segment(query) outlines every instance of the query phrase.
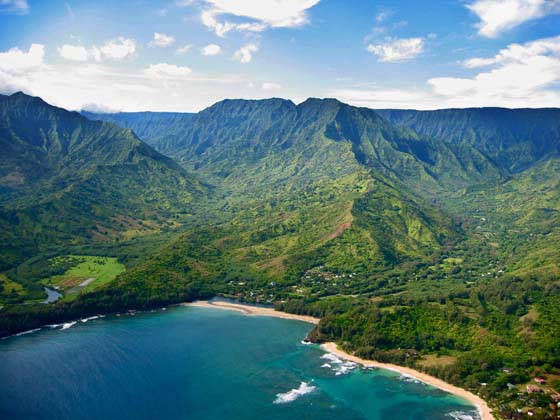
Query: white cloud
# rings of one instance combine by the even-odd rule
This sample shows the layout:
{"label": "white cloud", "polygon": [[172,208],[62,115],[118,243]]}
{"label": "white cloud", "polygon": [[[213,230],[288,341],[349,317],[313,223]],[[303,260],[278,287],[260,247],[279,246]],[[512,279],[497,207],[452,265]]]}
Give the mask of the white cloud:
{"label": "white cloud", "polygon": [[246,45],[235,51],[233,58],[238,61],[242,63],[249,63],[252,59],[252,55],[259,50],[259,46],[256,44],[252,43]]}
{"label": "white cloud", "polygon": [[193,46],[191,45],[193,44],[186,44],[182,46],[177,48],[175,51],[176,54],[185,54],[191,50]]}
{"label": "white cloud", "polygon": [[523,44],[511,44],[506,48],[501,50],[496,56],[487,58],[475,58],[469,59],[463,62],[464,66],[468,68],[472,68],[483,67],[506,62],[526,62],[536,56],[560,57],[560,35],[559,37],[547,38],[534,41]]}
{"label": "white cloud", "polygon": [[105,43],[103,46],[99,47],[94,45],[89,49],[83,46],[66,44],[58,48],[58,52],[61,57],[71,61],[75,61],[84,62],[88,60],[93,60],[99,62],[105,59],[120,60],[131,57],[136,50],[136,42],[132,39],[127,39],[123,37],[119,37]]}
{"label": "white cloud", "polygon": [[25,14],[29,12],[30,7],[27,0],[0,0],[0,13],[6,13]]}
{"label": "white cloud", "polygon": [[149,46],[154,47],[167,47],[171,45],[175,42],[175,38],[171,36],[161,33],[156,32],[155,31],[153,40],[149,43]]}
{"label": "white cloud", "polygon": [[217,55],[221,53],[221,48],[219,45],[215,44],[209,44],[201,49],[201,53],[206,56],[213,56]]}
{"label": "white cloud", "polygon": [[279,90],[283,88],[283,86],[277,83],[269,82],[263,82],[261,86],[262,90],[268,91],[275,90]]}
{"label": "white cloud", "polygon": [[158,78],[163,77],[182,77],[189,76],[192,72],[191,68],[184,66],[179,66],[171,64],[163,63],[159,63],[157,64],[152,64],[146,69],[146,73],[150,76]]}
{"label": "white cloud", "polygon": [[7,94],[22,91],[35,96],[39,96],[49,103],[69,109],[80,109],[84,106],[90,109],[133,111],[151,110],[156,111],[198,111],[226,97],[264,98],[270,95],[260,89],[249,90],[246,85],[251,81],[242,75],[219,72],[199,73],[188,68],[167,63],[159,63],[136,69],[117,63],[87,61],[83,62],[55,60],[51,63],[46,61],[44,46],[34,43],[30,48],[15,48],[5,51],[0,50],[0,93]]}
{"label": "white cloud", "polygon": [[[234,1],[228,0],[203,0],[207,8],[202,12],[201,19],[203,24],[214,31],[217,35],[223,37],[228,32],[234,30],[241,31],[260,32],[270,27],[296,27],[308,23],[307,10],[318,4],[320,0],[238,0]],[[236,21],[222,20],[221,16],[236,16]],[[193,1],[188,1],[183,5],[190,5]],[[238,22],[239,18],[245,19],[245,22]],[[178,6],[184,2],[177,2]]]}
{"label": "white cloud", "polygon": [[376,109],[383,108],[401,108],[405,109],[414,108],[422,109],[437,108],[437,99],[427,91],[423,90],[391,89],[382,88],[378,89],[348,88],[330,89],[324,96],[335,97],[345,102],[358,106],[368,107]]}
{"label": "white cloud", "polygon": [[87,61],[89,56],[88,52],[86,48],[82,46],[78,46],[66,44],[58,48],[58,52],[61,57],[68,60],[77,61]]}
{"label": "white cloud", "polygon": [[378,61],[383,62],[400,62],[409,60],[419,55],[423,51],[424,45],[424,38],[406,38],[402,39],[387,39],[386,42],[378,44],[370,44],[366,49],[379,57]]}
{"label": "white cloud", "polygon": [[33,43],[27,52],[25,52],[16,47],[4,52],[0,52],[0,72],[15,74],[23,73],[35,69],[40,68],[43,64],[45,53],[45,49],[43,45]]}
{"label": "white cloud", "polygon": [[465,61],[465,66],[471,68],[494,66],[489,70],[478,74],[472,78],[459,78],[447,77],[430,79],[428,83],[432,86],[434,92],[439,95],[464,97],[471,95],[475,98],[490,101],[507,101],[522,104],[535,98],[542,97],[545,89],[560,81],[560,36],[553,38],[542,39],[524,44],[512,44],[498,53],[495,57],[487,58],[475,58]]}
{"label": "white cloud", "polygon": [[543,17],[549,14],[560,13],[560,0],[476,0],[465,6],[479,17],[480,22],[476,25],[481,35],[492,38],[498,36],[503,32],[513,28],[525,22]]}
{"label": "white cloud", "polygon": [[354,104],[379,108],[383,107],[418,108],[424,109],[435,108],[496,106],[513,107],[556,107],[560,106],[560,37],[542,39],[524,44],[511,44],[493,57],[485,58],[473,58],[462,63],[465,67],[473,69],[490,67],[470,77],[439,77],[429,79],[424,89],[397,89],[393,90],[379,89],[365,89],[349,88],[330,91],[328,95],[333,95]]}
{"label": "white cloud", "polygon": [[133,56],[136,50],[136,42],[132,39],[121,37],[119,37],[110,41],[109,41],[99,48],[104,57],[115,60],[122,60]]}

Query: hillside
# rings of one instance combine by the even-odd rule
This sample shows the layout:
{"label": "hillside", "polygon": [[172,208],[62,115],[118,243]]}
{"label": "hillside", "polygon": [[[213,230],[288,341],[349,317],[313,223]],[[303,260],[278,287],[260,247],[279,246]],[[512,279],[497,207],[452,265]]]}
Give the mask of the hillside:
{"label": "hillside", "polygon": [[131,130],[148,144],[160,152],[165,153],[167,145],[173,142],[173,139],[179,137],[184,130],[190,125],[191,120],[195,114],[185,113],[161,112],[133,112],[107,113],[103,114],[86,111],[82,111],[81,114],[90,120],[111,122],[117,125]]}
{"label": "hillside", "polygon": [[469,144],[494,161],[502,168],[512,173],[520,172],[538,162],[560,154],[560,108],[535,109],[476,108],[469,109],[450,109],[431,111],[397,110],[376,110],[377,113],[398,126],[409,128],[419,133],[453,144]]}
{"label": "hillside", "polygon": [[69,244],[110,241],[128,234],[134,230],[139,232],[155,230],[170,223],[170,217],[180,211],[188,213],[194,200],[206,192],[206,187],[170,159],[157,152],[140,140],[132,131],[107,123],[93,122],[78,114],[51,106],[40,99],[17,93],[10,96],[0,96],[0,144],[4,154],[0,163],[0,219],[2,242],[12,244],[9,248],[3,246],[0,258],[2,268],[7,268],[43,251]]}
{"label": "hillside", "polygon": [[[1,98],[11,104],[3,107],[2,145],[8,152],[0,164],[2,185],[0,227],[4,239],[16,245],[3,250],[5,272],[0,273],[1,291],[0,334],[5,334],[95,313],[149,308],[218,294],[252,302],[275,304],[279,309],[321,317],[321,322],[309,337],[317,342],[334,340],[362,356],[409,365],[481,394],[497,407],[508,399],[507,382],[522,387],[535,373],[554,374],[560,367],[558,336],[550,333],[558,322],[560,219],[557,110],[445,110],[429,112],[359,109],[332,99],[310,99],[298,105],[283,99],[222,101],[194,115],[169,113],[84,114],[106,122],[89,120],[20,94]],[[123,263],[115,278],[78,292],[71,273],[83,272],[85,261]],[[61,301],[48,305],[32,304],[28,297],[53,281],[68,287]],[[166,157],[142,142],[130,128],[137,130]]]}

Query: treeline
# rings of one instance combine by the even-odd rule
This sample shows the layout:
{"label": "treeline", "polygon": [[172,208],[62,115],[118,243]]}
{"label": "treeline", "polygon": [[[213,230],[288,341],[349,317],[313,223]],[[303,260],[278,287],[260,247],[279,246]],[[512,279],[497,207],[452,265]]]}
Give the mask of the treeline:
{"label": "treeline", "polygon": [[152,266],[138,268],[122,274],[113,282],[97,290],[79,295],[75,300],[68,302],[58,302],[53,304],[19,305],[11,305],[0,313],[0,337],[9,335],[51,324],[55,324],[69,321],[98,314],[105,314],[133,310],[144,310],[153,309],[172,304],[200,299],[208,299],[215,295],[215,291],[209,286],[203,282],[167,269]]}

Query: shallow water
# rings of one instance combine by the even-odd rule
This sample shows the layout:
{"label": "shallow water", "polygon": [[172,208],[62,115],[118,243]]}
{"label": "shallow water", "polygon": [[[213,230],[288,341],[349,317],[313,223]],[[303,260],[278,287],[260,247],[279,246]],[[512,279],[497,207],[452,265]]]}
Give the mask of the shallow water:
{"label": "shallow water", "polygon": [[51,288],[45,287],[44,286],[44,290],[47,294],[47,298],[41,303],[46,304],[48,304],[56,301],[62,297],[62,294],[56,290]]}
{"label": "shallow water", "polygon": [[476,417],[474,407],[452,395],[385,370],[366,370],[325,353],[318,347],[300,343],[312,326],[303,322],[274,318],[248,316],[232,311],[191,307],[174,307],[166,311],[93,319],[0,340],[0,418],[53,419],[260,419],[354,419],[429,420]]}

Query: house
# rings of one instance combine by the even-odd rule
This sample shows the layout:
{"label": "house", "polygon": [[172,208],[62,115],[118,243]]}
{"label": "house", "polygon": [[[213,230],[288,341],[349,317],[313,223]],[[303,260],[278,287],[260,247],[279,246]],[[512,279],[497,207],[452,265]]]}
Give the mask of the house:
{"label": "house", "polygon": [[545,379],[540,377],[537,377],[533,380],[538,383],[541,384],[541,385],[546,383]]}
{"label": "house", "polygon": [[538,386],[529,384],[528,386],[527,384],[527,392],[530,393],[537,393],[542,392],[542,389],[539,387]]}
{"label": "house", "polygon": [[507,383],[507,387],[509,390],[513,390],[516,389],[515,385],[510,383]]}

